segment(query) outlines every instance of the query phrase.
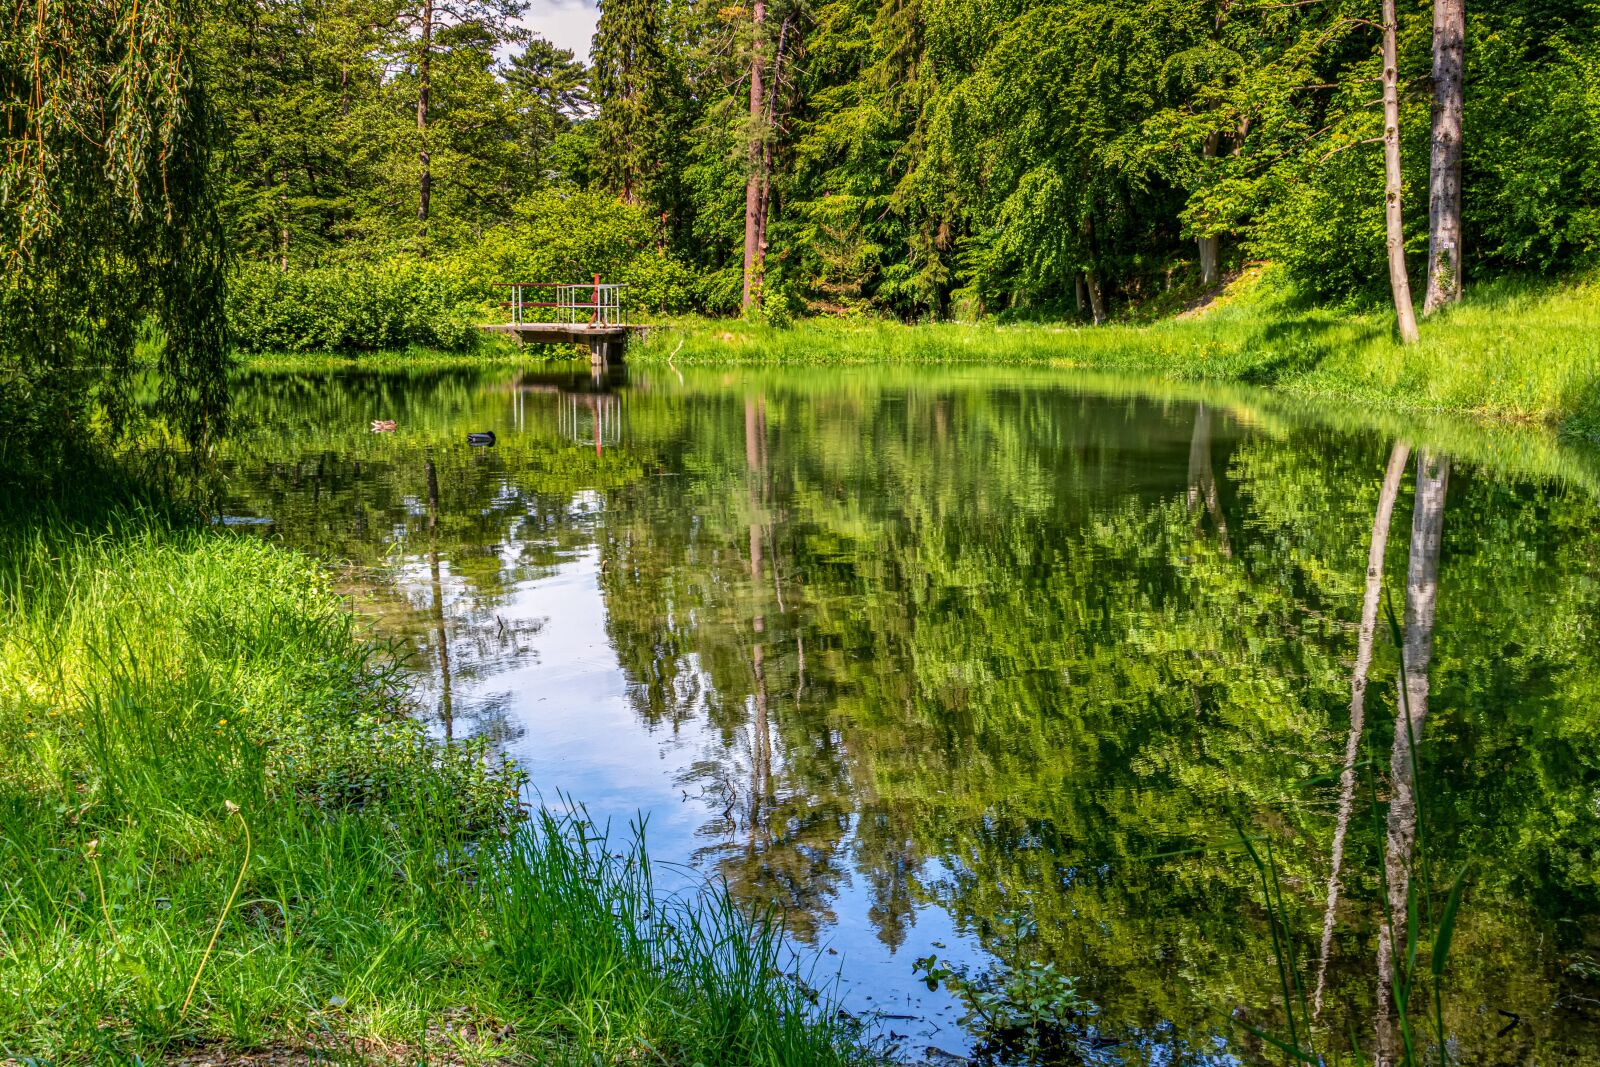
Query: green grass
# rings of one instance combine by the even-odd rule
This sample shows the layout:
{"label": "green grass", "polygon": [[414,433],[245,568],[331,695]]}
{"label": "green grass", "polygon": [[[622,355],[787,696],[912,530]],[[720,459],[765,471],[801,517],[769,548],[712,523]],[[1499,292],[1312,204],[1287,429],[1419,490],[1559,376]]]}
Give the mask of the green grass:
{"label": "green grass", "polygon": [[441,748],[407,718],[401,679],[382,651],[362,642],[327,572],[307,558],[259,540],[210,532],[134,504],[89,521],[46,507],[0,528],[0,1063],[151,1063],[191,1049],[273,1049],[367,1061],[842,1065],[867,1056],[786,964],[776,928],[740,915],[723,895],[669,901],[656,892],[638,834],[607,836],[577,814],[516,821],[517,774],[481,750]]}
{"label": "green grass", "polygon": [[907,326],[873,320],[808,320],[786,329],[731,322],[679,319],[629,351],[631,363],[683,366],[698,364],[816,365],[852,363],[930,363],[1043,364],[1063,368],[1191,381],[1231,382],[1271,386],[1290,394],[1400,411],[1443,411],[1555,424],[1580,435],[1600,435],[1600,280],[1590,277],[1556,283],[1500,281],[1475,287],[1461,305],[1424,322],[1421,344],[1407,349],[1396,343],[1389,311],[1304,307],[1270,272],[1255,284],[1243,284],[1204,312],[1147,326],[933,325]]}

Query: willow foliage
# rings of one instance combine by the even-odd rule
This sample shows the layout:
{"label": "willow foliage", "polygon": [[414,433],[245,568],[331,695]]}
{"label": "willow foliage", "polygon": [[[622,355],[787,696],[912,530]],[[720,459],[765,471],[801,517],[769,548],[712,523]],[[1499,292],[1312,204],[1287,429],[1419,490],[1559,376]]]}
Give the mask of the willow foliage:
{"label": "willow foliage", "polygon": [[0,40],[0,108],[5,112],[0,157],[0,253],[5,273],[0,289],[0,408],[6,415],[0,450],[8,461],[36,460],[87,430],[92,411],[103,410],[112,429],[125,427],[130,408],[136,338],[147,322],[166,336],[159,360],[159,409],[192,441],[204,441],[218,429],[226,400],[222,236],[211,185],[213,127],[190,39],[198,10],[182,0],[56,0],[17,8]]}

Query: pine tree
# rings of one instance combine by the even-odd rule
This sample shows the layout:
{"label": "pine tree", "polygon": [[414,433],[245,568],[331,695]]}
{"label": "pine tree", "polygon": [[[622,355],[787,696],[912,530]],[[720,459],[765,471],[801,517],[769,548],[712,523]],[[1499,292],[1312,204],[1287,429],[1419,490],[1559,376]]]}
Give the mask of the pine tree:
{"label": "pine tree", "polygon": [[448,32],[474,26],[496,44],[522,40],[526,34],[515,23],[527,6],[521,0],[420,0],[417,6],[403,15],[398,24],[415,37],[410,41],[411,65],[415,75],[416,133],[418,172],[418,200],[417,215],[419,235],[426,239],[431,209],[433,178],[433,139],[430,127],[435,57],[453,35]]}
{"label": "pine tree", "polygon": [[557,46],[536,35],[528,42],[523,51],[513,57],[504,77],[515,95],[515,105],[523,121],[527,147],[536,156],[590,111],[589,72],[571,51]]}
{"label": "pine tree", "polygon": [[656,0],[602,0],[592,51],[594,91],[599,104],[597,170],[602,183],[619,194],[625,203],[638,204],[647,201],[660,164],[666,123],[662,86],[668,67],[662,36],[660,11]]}

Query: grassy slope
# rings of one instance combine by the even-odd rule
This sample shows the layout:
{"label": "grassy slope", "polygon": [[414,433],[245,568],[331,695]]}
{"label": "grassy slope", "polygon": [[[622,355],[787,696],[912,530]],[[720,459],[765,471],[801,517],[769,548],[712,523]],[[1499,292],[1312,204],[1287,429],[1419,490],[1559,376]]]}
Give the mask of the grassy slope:
{"label": "grassy slope", "polygon": [[[135,509],[88,526],[54,514],[0,526],[0,1063],[34,1056],[51,1063],[161,1061],[196,1048],[332,1050],[341,1057],[465,1063],[510,1055],[512,1063],[837,1064],[862,1058],[796,982],[779,976],[775,933],[736,916],[723,899],[677,904],[652,900],[648,863],[636,843],[609,841],[579,820],[513,823],[516,777],[481,753],[444,752],[405,717],[397,678],[354,636],[350,614],[313,561],[260,541],[187,528]],[[208,961],[206,943],[225,915]]]}
{"label": "grassy slope", "polygon": [[1504,281],[1477,287],[1462,305],[1424,323],[1422,343],[1409,351],[1395,343],[1388,313],[1301,308],[1271,279],[1229,295],[1205,312],[1148,326],[1067,327],[940,324],[908,327],[888,323],[811,320],[788,329],[688,320],[659,331],[629,352],[632,362],[795,364],[890,362],[1036,364],[1191,381],[1225,381],[1272,386],[1288,392],[1398,410],[1450,411],[1559,424],[1572,432],[1600,435],[1600,279],[1586,279],[1538,286]]}

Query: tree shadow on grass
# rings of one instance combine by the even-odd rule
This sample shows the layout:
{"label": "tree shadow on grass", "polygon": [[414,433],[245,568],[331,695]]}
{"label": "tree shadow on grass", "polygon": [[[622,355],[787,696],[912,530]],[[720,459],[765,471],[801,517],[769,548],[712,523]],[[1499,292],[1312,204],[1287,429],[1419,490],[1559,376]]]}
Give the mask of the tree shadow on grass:
{"label": "tree shadow on grass", "polygon": [[49,523],[94,532],[106,531],[136,516],[158,519],[173,525],[202,523],[217,484],[214,476],[200,468],[189,454],[162,450],[132,451],[118,456],[99,446],[73,443],[44,465],[22,465],[0,470],[0,537],[22,533]]}
{"label": "tree shadow on grass", "polygon": [[1363,346],[1389,332],[1368,317],[1355,315],[1345,319],[1329,318],[1326,311],[1319,313],[1303,310],[1291,318],[1270,320],[1244,343],[1244,351],[1254,357],[1249,365],[1240,372],[1239,381],[1253,385],[1278,385],[1313,372],[1327,359],[1345,346]]}
{"label": "tree shadow on grass", "polygon": [[1572,413],[1563,420],[1559,429],[1563,436],[1579,438],[1592,442],[1600,442],[1600,376],[1596,376],[1577,389],[1572,404]]}

